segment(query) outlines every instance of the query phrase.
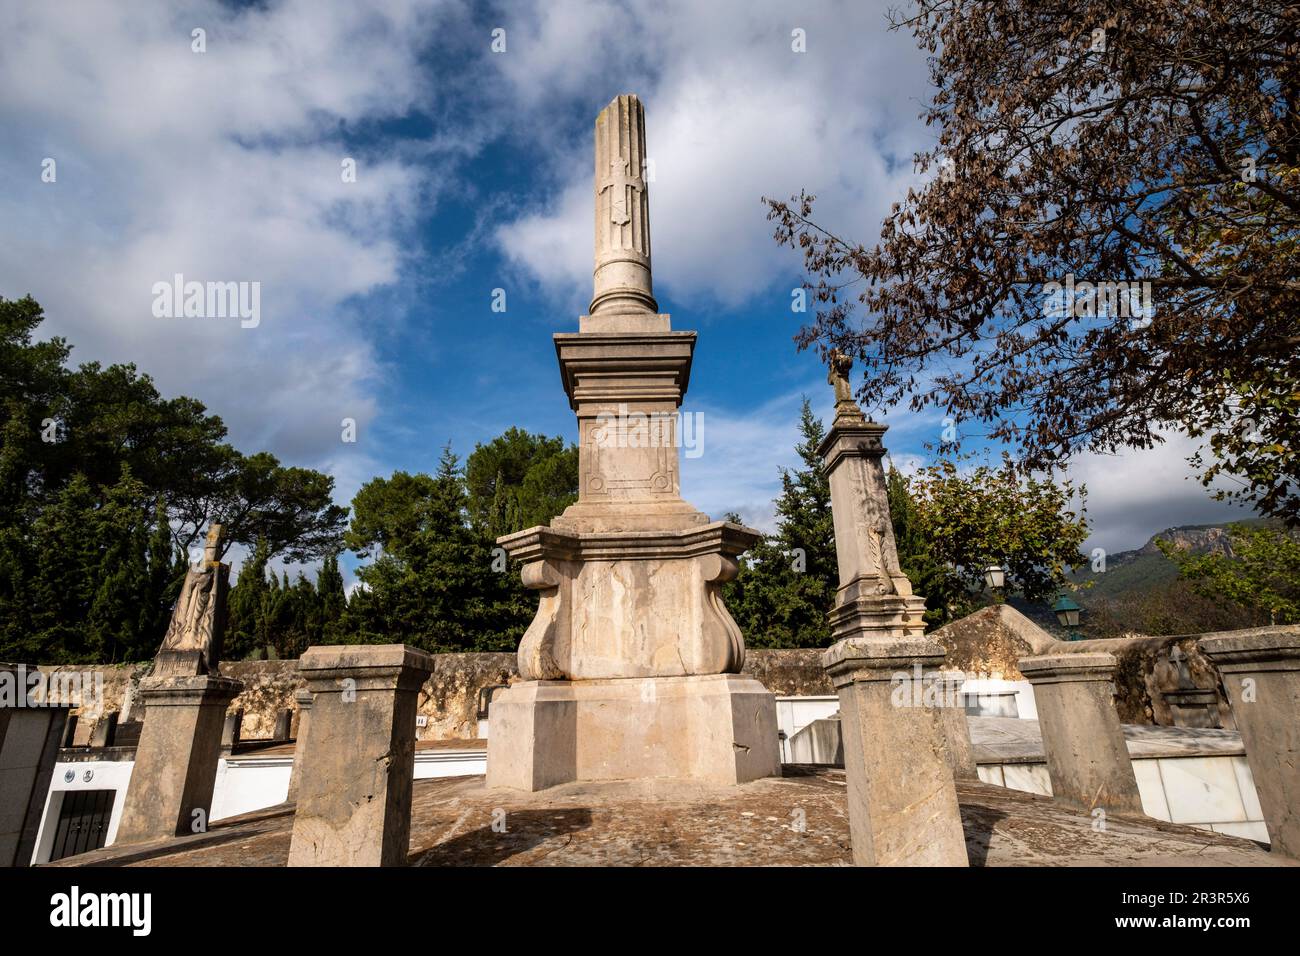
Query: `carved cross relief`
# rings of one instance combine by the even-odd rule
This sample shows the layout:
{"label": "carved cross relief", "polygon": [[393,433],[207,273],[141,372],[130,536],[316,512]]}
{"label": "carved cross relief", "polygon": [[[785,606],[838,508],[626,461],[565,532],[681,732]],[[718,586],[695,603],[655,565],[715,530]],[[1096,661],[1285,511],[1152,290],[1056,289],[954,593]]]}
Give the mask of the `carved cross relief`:
{"label": "carved cross relief", "polygon": [[644,190],[644,184],[639,171],[632,172],[630,159],[624,153],[610,161],[610,175],[600,185],[600,193],[610,191],[610,223],[621,227],[631,222],[632,214],[632,206],[636,199],[635,193]]}

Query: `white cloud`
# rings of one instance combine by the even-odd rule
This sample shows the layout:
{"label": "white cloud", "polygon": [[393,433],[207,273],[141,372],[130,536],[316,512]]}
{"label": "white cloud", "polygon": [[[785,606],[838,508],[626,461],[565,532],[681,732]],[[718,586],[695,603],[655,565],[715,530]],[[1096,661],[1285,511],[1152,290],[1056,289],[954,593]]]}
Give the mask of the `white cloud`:
{"label": "white cloud", "polygon": [[1228,522],[1254,517],[1254,512],[1233,504],[1212,500],[1210,491],[1203,487],[1185,458],[1194,452],[1197,444],[1183,434],[1165,433],[1166,442],[1151,449],[1126,451],[1119,455],[1086,454],[1078,456],[1067,472],[1070,479],[1087,486],[1087,511],[1092,533],[1084,549],[1103,548],[1110,553],[1139,548],[1154,534],[1171,526]]}
{"label": "white cloud", "polygon": [[[0,13],[0,115],[6,130],[0,158],[6,198],[0,202],[0,292],[11,297],[32,292],[49,315],[41,335],[64,334],[75,345],[74,360],[133,361],[154,376],[164,394],[195,393],[225,419],[240,447],[268,447],[298,463],[313,463],[336,453],[341,418],[354,417],[363,427],[374,417],[376,381],[383,371],[352,302],[398,280],[417,198],[432,199],[437,164],[408,144],[383,157],[357,154],[341,131],[436,102],[419,58],[441,6],[399,1],[362,5],[291,0],[262,10],[197,1],[183,5],[78,3],[6,5]],[[178,274],[201,281],[255,281],[261,283],[261,323],[243,330],[236,319],[158,319],[151,313],[152,285]],[[40,160],[48,155],[58,162],[56,184],[39,181]],[[355,184],[341,181],[342,159],[351,156],[360,164]],[[207,30],[207,53],[191,52],[191,29]]]}
{"label": "white cloud", "polygon": [[[649,186],[655,283],[678,297],[692,296],[734,307],[799,265],[794,254],[774,244],[760,197],[784,199],[802,187],[819,195],[819,217],[849,237],[870,242],[890,204],[913,180],[910,158],[929,136],[916,117],[927,88],[923,59],[908,35],[883,30],[884,5],[839,3],[797,13],[780,3],[673,4],[658,12],[585,18],[577,73],[566,70],[551,46],[518,47],[505,74],[531,100],[570,95],[574,76],[625,75],[627,50],[641,48],[641,60],[655,64],[638,89],[620,90],[598,86],[603,95],[637,91],[646,104],[649,157],[654,160],[656,180]],[[568,174],[556,193],[497,232],[504,253],[547,287],[560,292],[591,280],[591,144],[584,138],[556,166]],[[792,53],[790,31],[797,26],[807,30],[808,53]]]}

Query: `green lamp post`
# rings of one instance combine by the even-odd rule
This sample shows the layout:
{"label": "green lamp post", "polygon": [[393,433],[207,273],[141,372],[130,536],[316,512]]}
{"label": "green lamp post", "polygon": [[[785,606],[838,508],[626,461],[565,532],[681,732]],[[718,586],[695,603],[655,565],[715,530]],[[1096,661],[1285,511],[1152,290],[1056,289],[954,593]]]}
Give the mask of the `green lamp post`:
{"label": "green lamp post", "polygon": [[1083,639],[1078,630],[1082,608],[1067,595],[1062,595],[1052,608],[1055,613],[1061,626],[1067,630],[1070,640],[1074,641]]}

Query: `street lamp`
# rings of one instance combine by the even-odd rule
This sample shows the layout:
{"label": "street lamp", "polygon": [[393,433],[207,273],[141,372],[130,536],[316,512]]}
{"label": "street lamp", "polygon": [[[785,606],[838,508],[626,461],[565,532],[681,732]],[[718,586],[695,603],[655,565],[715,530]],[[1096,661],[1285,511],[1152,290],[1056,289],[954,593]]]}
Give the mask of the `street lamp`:
{"label": "street lamp", "polygon": [[984,569],[984,574],[986,585],[990,590],[999,591],[1004,588],[1006,571],[1000,564],[992,564]]}
{"label": "street lamp", "polygon": [[1077,630],[1079,626],[1081,613],[1081,607],[1067,595],[1062,595],[1053,607],[1059,622],[1069,633],[1071,640],[1079,640],[1080,636]]}

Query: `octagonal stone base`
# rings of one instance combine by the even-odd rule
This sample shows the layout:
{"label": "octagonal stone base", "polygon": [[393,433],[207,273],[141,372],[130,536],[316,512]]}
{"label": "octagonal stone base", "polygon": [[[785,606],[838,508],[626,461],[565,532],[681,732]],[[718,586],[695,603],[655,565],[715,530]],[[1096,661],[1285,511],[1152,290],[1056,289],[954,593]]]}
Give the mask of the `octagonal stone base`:
{"label": "octagonal stone base", "polygon": [[754,678],[733,674],[699,676],[617,679],[582,681],[525,681],[495,695],[491,703],[487,774],[487,786],[533,791],[574,781],[602,781],[647,778],[679,778],[728,785],[780,774],[775,698]]}

